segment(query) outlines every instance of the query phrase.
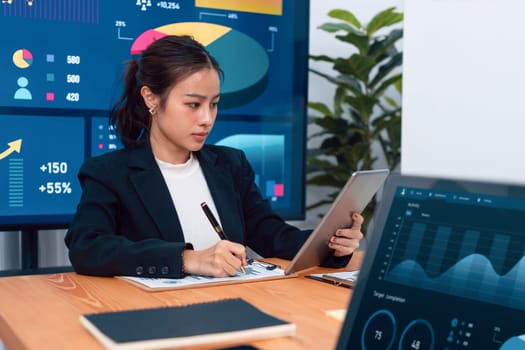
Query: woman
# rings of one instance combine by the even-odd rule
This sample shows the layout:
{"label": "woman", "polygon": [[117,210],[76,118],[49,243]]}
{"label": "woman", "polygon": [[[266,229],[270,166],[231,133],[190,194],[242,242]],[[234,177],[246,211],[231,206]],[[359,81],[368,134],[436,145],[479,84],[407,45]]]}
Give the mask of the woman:
{"label": "woman", "polygon": [[[187,274],[197,274],[217,277],[235,275],[239,269],[247,264],[245,245],[263,256],[292,259],[311,231],[302,231],[286,223],[273,212],[268,202],[261,195],[254,181],[254,173],[243,152],[231,148],[204,144],[215,122],[220,95],[220,66],[203,46],[188,36],[168,36],[154,42],[144,51],[139,59],[130,61],[126,72],[124,93],[111,113],[111,123],[120,135],[125,149],[86,160],[78,173],[83,192],[76,214],[65,238],[73,268],[79,273],[104,276],[118,275],[179,278]],[[361,228],[362,216],[354,214],[352,228],[338,230],[327,244],[334,252],[326,264],[333,266],[345,266],[362,237]],[[199,206],[203,201],[207,203],[229,239],[221,240]]]}

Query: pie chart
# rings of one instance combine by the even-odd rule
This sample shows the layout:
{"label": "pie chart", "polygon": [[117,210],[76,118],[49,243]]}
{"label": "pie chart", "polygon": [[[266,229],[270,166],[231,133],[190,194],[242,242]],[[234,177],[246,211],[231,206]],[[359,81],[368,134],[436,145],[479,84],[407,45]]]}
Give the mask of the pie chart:
{"label": "pie chart", "polygon": [[255,99],[262,94],[268,85],[269,58],[267,52],[256,40],[241,32],[226,26],[202,22],[182,22],[166,25],[145,31],[133,42],[130,51],[132,55],[138,55],[154,41],[169,35],[190,35],[206,47],[208,51],[219,63],[224,73],[221,89],[220,109],[226,109],[241,106]]}
{"label": "pie chart", "polygon": [[33,61],[33,56],[32,54],[29,50],[25,49],[20,49],[15,51],[12,57],[13,61],[14,64],[19,68],[24,69],[30,67]]}

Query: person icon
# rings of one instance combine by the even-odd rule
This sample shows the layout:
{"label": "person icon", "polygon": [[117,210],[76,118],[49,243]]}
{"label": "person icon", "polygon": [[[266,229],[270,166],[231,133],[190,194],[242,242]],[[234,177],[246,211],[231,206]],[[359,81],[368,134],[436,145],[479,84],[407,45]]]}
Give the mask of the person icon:
{"label": "person icon", "polygon": [[29,80],[25,77],[20,77],[17,79],[17,83],[19,87],[19,89],[15,92],[14,97],[15,100],[32,100],[32,95],[30,91],[27,87],[29,83]]}

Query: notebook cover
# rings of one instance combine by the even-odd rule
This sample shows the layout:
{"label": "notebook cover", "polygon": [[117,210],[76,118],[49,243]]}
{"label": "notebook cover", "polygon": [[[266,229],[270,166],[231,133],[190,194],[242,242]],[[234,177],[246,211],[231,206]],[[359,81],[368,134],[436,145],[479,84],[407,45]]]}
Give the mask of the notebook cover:
{"label": "notebook cover", "polygon": [[81,323],[108,349],[155,349],[165,347],[177,347],[218,343],[235,341],[240,342],[275,337],[295,335],[295,325],[267,314],[240,298],[180,306],[89,314],[81,316]]}

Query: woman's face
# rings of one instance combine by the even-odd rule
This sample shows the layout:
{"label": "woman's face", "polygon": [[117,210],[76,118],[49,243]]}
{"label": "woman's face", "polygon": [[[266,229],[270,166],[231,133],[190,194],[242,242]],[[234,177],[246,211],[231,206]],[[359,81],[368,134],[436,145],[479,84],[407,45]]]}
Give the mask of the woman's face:
{"label": "woman's face", "polygon": [[[200,150],[213,126],[217,113],[217,106],[220,95],[220,81],[218,72],[213,69],[204,69],[189,76],[175,85],[169,93],[164,109],[160,107],[160,97],[153,95],[157,112],[152,117],[150,139],[154,155],[160,160],[175,164],[186,162],[190,152]],[[143,95],[148,102],[148,96]],[[151,107],[151,103],[145,102]]]}

